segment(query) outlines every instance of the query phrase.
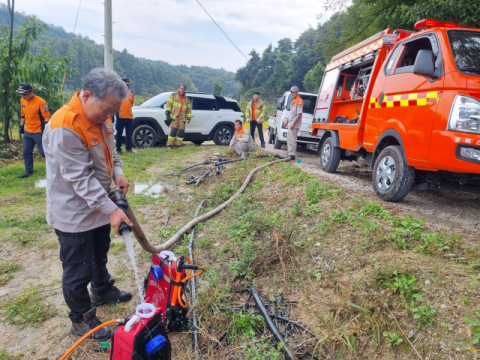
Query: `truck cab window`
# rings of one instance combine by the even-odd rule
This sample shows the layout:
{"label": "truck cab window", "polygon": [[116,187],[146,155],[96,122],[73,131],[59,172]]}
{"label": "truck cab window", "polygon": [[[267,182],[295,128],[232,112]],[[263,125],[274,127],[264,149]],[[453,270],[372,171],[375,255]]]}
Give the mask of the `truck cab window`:
{"label": "truck cab window", "polygon": [[394,51],[389,58],[386,66],[385,67],[385,75],[390,75],[391,71],[396,60],[400,52],[403,48],[403,45],[398,45],[395,49]]}
{"label": "truck cab window", "polygon": [[395,74],[402,73],[412,73],[414,65],[417,55],[420,50],[429,50],[433,51],[432,45],[430,40],[425,37],[408,43],[404,45],[404,51],[395,71]]}

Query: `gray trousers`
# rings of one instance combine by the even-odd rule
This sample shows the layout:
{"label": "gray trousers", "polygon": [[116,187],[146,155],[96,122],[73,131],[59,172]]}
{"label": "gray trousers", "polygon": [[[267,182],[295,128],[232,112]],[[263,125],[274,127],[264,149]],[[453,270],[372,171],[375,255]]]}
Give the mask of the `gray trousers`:
{"label": "gray trousers", "polygon": [[233,149],[237,152],[237,154],[241,155],[242,157],[247,156],[250,151],[254,151],[255,149],[255,145],[246,143],[237,142],[237,143],[233,145]]}
{"label": "gray trousers", "polygon": [[287,143],[288,155],[290,156],[294,156],[296,155],[297,143],[297,138],[299,129],[297,127],[296,129],[290,130],[291,129],[288,130],[287,139]]}

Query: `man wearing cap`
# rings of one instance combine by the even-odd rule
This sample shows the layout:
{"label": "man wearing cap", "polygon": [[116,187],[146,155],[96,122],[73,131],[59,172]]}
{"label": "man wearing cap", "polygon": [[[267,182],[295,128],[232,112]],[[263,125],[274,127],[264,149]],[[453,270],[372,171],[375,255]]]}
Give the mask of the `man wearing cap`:
{"label": "man wearing cap", "polygon": [[[117,154],[122,154],[122,138],[124,129],[125,127],[125,135],[126,151],[132,153],[132,144],[133,122],[133,114],[132,110],[134,103],[134,94],[129,91],[129,97],[123,101],[121,107],[119,111],[116,115],[116,148]],[[130,84],[128,78],[121,79],[125,82],[128,89],[130,89]]]}
{"label": "man wearing cap", "polygon": [[261,147],[265,149],[265,144],[263,132],[263,122],[265,114],[265,103],[261,100],[259,98],[260,93],[256,90],[253,94],[252,100],[248,103],[246,111],[246,123],[250,122],[250,132],[253,139],[254,139],[255,133],[256,128],[258,128],[259,136],[261,143]]}
{"label": "man wearing cap", "polygon": [[[132,297],[131,293],[117,289],[107,269],[107,255],[110,245],[110,232],[112,226],[117,234],[122,221],[132,225],[123,211],[109,198],[108,194],[113,180],[116,189],[127,192],[129,185],[123,175],[123,163],[115,153],[114,129],[111,119],[119,110],[123,101],[129,97],[127,86],[115,72],[102,68],[95,68],[85,77],[81,91],[73,95],[72,99],[55,113],[45,129],[43,140],[47,164],[47,223],[54,228],[60,244],[60,258],[63,270],[62,289],[65,301],[70,310],[69,317],[71,321],[70,331],[73,335],[82,336],[102,323],[96,315],[96,306],[108,303],[128,302]],[[93,333],[93,338],[98,341],[107,341],[112,333],[107,326]],[[91,297],[87,287],[90,282]]]}
{"label": "man wearing cap", "polygon": [[20,101],[21,111],[20,132],[24,134],[23,147],[23,152],[25,168],[25,172],[17,177],[21,178],[25,178],[33,174],[34,170],[33,155],[33,149],[36,144],[37,146],[37,150],[42,157],[46,157],[45,156],[42,144],[42,135],[46,124],[50,118],[50,113],[47,103],[41,97],[34,95],[32,87],[29,83],[20,83],[16,92],[22,97]]}
{"label": "man wearing cap", "polygon": [[[303,101],[299,95],[299,89],[297,86],[293,86],[290,90],[293,100],[291,103],[291,108],[288,120],[288,126],[287,143],[288,155],[294,160],[296,155],[297,143],[297,138],[298,132],[301,126],[301,122],[303,111]],[[284,121],[284,127],[287,127],[287,121]]]}
{"label": "man wearing cap", "polygon": [[232,152],[234,149],[242,158],[249,156],[250,152],[255,150],[255,144],[253,139],[249,133],[247,129],[244,128],[242,122],[239,120],[235,120],[235,133],[231,140],[229,148],[229,152]]}

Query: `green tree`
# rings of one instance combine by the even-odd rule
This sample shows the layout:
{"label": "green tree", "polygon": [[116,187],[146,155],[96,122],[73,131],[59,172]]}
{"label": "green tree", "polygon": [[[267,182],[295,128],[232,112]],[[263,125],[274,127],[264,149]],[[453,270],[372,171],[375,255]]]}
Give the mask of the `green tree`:
{"label": "green tree", "polygon": [[27,52],[30,45],[45,28],[45,25],[38,22],[34,17],[25,22],[19,30],[16,30],[13,36],[11,56],[10,59],[10,69],[7,68],[9,53],[9,29],[5,26],[0,33],[0,99],[1,103],[0,108],[0,118],[3,119],[3,137],[5,141],[10,142],[9,130],[11,125],[11,120],[17,108],[18,97],[15,93],[21,78],[21,72],[23,61],[27,56]]}
{"label": "green tree", "polygon": [[221,95],[225,88],[225,85],[218,79],[213,82],[213,93],[217,95]]}
{"label": "green tree", "polygon": [[306,91],[312,93],[318,93],[325,69],[325,68],[320,61],[314,68],[309,70],[305,76],[303,83],[304,86]]}

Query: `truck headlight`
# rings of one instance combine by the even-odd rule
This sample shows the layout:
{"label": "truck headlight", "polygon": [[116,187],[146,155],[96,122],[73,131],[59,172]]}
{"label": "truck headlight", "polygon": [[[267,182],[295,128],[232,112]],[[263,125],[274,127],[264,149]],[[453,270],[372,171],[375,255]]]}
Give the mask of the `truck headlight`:
{"label": "truck headlight", "polygon": [[480,101],[470,97],[462,95],[457,95],[451,109],[447,130],[480,134]]}

